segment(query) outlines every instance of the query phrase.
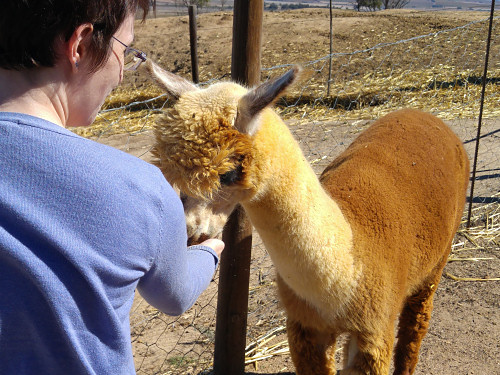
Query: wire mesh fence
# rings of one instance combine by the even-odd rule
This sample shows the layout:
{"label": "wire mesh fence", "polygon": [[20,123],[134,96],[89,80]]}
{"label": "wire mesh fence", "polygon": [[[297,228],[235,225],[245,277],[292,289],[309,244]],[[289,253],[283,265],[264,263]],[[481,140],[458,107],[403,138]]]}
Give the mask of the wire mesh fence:
{"label": "wire mesh fence", "polygon": [[[488,22],[486,15],[484,19],[467,22],[457,27],[444,29],[390,43],[383,43],[350,52],[325,54],[303,64],[305,74],[300,84],[277,103],[276,109],[287,122],[313,167],[319,174],[330,161],[348,146],[353,139],[374,120],[389,112],[405,107],[418,108],[435,114],[446,121],[463,141],[471,159],[475,147]],[[179,317],[168,317],[151,307],[138,296],[131,313],[132,342],[138,374],[195,374],[209,370],[212,366],[214,341],[217,289],[217,277],[191,310]],[[471,198],[474,203],[498,204],[500,187],[500,47],[498,31],[499,22],[497,15],[494,20],[481,136],[477,172],[475,195]],[[285,342],[277,343],[270,352],[262,352],[259,348],[265,334],[283,335],[285,319],[273,287],[274,273],[271,262],[259,238],[255,234],[251,269],[248,340],[248,363],[274,355],[287,354]],[[157,115],[171,104],[167,96],[156,90],[146,92],[137,90],[129,95],[135,98],[101,111],[98,128],[78,130],[83,134],[98,138],[103,134],[120,133],[117,137],[118,146],[129,152],[132,144],[142,138],[142,147],[134,149],[136,155],[150,162],[149,150],[153,141],[150,129]],[[262,80],[279,75],[291,67],[287,64],[263,68]],[[479,214],[477,222],[485,219]],[[474,205],[476,211],[483,207]]]}
{"label": "wire mesh fence", "polygon": [[140,297],[135,298],[131,314],[131,330],[132,344],[138,374],[163,374],[198,373],[204,369],[210,368],[213,360],[213,347],[215,332],[215,325],[217,286],[217,276],[214,281],[190,310],[179,317],[169,317],[149,305]]}

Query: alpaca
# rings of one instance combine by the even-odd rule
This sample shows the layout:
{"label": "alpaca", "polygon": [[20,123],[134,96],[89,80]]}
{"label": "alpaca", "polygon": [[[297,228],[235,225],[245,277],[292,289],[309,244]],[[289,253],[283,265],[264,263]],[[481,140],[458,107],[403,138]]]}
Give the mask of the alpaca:
{"label": "alpaca", "polygon": [[[250,90],[231,82],[217,83],[202,90],[149,62],[149,72],[177,101],[157,123],[155,153],[158,165],[168,180],[190,197],[184,199],[188,225],[203,229],[189,230],[192,237],[216,235],[236,203],[242,205],[262,239],[277,271],[278,292],[287,315],[287,332],[291,356],[298,375],[332,375],[336,373],[334,357],[336,338],[340,333],[348,333],[350,338],[344,349],[344,365],[339,374],[388,374],[394,348],[394,374],[410,375],[414,372],[421,342],[428,328],[433,298],[462,215],[469,175],[469,162],[461,142],[442,121],[431,115],[415,110],[401,110],[381,118],[368,128],[339,156],[327,167],[318,180],[286,125],[270,106],[295,80],[299,72],[298,68]],[[399,320],[396,347],[394,331]]]}

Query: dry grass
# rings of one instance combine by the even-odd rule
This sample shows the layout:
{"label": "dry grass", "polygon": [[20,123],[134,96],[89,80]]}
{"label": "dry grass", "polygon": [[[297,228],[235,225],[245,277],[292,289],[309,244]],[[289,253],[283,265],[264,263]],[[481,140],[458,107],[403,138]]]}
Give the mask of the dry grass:
{"label": "dry grass", "polygon": [[151,129],[157,116],[168,101],[168,96],[156,86],[150,85],[140,89],[134,88],[120,87],[114,90],[107,98],[97,118],[91,126],[75,128],[72,130],[78,135],[89,138],[98,137],[104,134],[108,135],[125,133],[132,134],[139,132],[146,129]]}
{"label": "dry grass", "polygon": [[288,355],[289,353],[288,341],[286,340],[279,341],[278,343],[269,344],[271,341],[275,340],[278,336],[286,331],[286,326],[281,325],[262,335],[254,342],[249,344],[245,349],[245,364],[254,364],[254,367],[257,368],[257,362],[268,359],[274,356],[283,355]]}
{"label": "dry grass", "polygon": [[[393,72],[389,75],[382,74],[368,73],[359,80],[350,82],[348,86],[341,84],[332,85],[331,92],[341,92],[342,95],[321,98],[321,87],[317,88],[314,92],[322,99],[312,108],[306,104],[293,114],[307,113],[306,120],[315,120],[336,117],[346,120],[371,119],[378,118],[398,108],[407,107],[414,107],[433,113],[437,113],[441,118],[446,120],[466,118],[474,118],[479,111],[481,85],[470,81],[477,80],[475,73],[469,70],[461,71],[454,67],[448,66],[441,66],[423,70]],[[486,117],[500,117],[500,86],[496,84],[489,84],[485,103]],[[490,72],[491,76],[496,76],[500,71]]]}
{"label": "dry grass", "polygon": [[[435,113],[444,120],[474,118],[479,111],[481,87],[474,72],[470,71],[461,71],[449,66],[441,67],[409,72],[405,71],[393,72],[389,75],[369,73],[348,84],[332,84],[331,92],[340,93],[326,97],[324,93],[324,84],[313,79],[308,83],[307,91],[293,92],[277,104],[277,111],[287,120],[293,119],[301,123],[322,120],[354,120],[378,118],[400,107],[412,107]],[[156,86],[150,85],[139,89],[120,88],[114,91],[107,99],[103,108],[95,122],[89,127],[76,128],[75,132],[82,136],[91,137],[121,133],[133,134],[145,129],[151,129],[162,108],[169,105],[168,97]],[[500,118],[500,87],[492,77],[487,87],[484,118]],[[490,72],[490,77],[500,76],[500,70]]]}

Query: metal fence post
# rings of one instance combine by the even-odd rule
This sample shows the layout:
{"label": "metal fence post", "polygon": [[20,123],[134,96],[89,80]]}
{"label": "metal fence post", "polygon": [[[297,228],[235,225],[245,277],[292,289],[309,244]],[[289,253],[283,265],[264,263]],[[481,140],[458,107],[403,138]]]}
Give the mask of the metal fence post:
{"label": "metal fence post", "polygon": [[485,58],[483,75],[482,80],[482,87],[481,94],[480,107],[478,119],[478,126],[477,131],[475,151],[473,163],[473,167],[471,181],[470,194],[470,198],[468,210],[467,222],[466,226],[470,229],[471,222],[472,208],[474,196],[474,191],[477,167],[480,140],[481,138],[481,132],[484,103],[485,93],[487,81],[488,65],[489,60],[491,39],[493,24],[495,4],[495,0],[492,0],[489,21],[489,25],[487,39],[486,43]]}

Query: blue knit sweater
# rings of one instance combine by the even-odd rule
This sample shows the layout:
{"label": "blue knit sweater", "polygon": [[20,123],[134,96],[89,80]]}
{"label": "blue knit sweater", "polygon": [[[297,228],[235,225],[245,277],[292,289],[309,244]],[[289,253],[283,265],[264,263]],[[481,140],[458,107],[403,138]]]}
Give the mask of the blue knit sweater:
{"label": "blue knit sweater", "polygon": [[177,315],[189,308],[210,282],[218,261],[217,255],[208,247],[199,246],[187,248],[184,215],[180,200],[156,167],[120,151],[78,136],[52,123],[26,115],[0,112],[0,374],[135,374],[130,341],[129,313],[136,288],[149,303],[168,314]]}

